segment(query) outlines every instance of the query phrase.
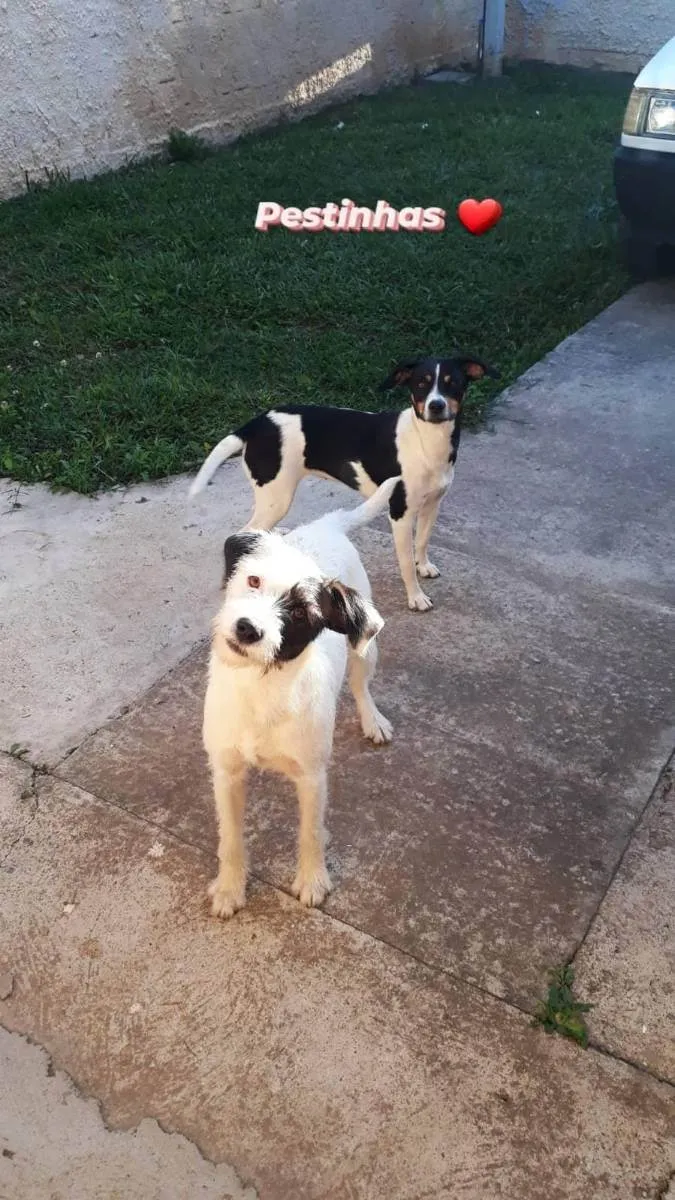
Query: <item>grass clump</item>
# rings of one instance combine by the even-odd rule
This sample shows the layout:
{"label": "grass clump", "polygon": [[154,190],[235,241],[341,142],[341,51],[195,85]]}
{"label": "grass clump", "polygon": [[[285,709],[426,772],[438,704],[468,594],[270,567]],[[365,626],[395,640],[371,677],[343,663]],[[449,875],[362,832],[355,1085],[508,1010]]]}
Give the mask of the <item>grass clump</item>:
{"label": "grass clump", "polygon": [[578,1000],[574,995],[574,971],[571,965],[565,965],[550,972],[551,980],[546,999],[540,1002],[533,1024],[543,1027],[547,1033],[557,1033],[573,1040],[585,1049],[588,1044],[588,1031],[585,1020],[585,1014],[591,1010],[593,1005]]}
{"label": "grass clump", "polygon": [[201,161],[208,157],[212,152],[211,148],[197,135],[190,134],[177,128],[172,128],[167,139],[167,153],[170,161],[187,163]]}

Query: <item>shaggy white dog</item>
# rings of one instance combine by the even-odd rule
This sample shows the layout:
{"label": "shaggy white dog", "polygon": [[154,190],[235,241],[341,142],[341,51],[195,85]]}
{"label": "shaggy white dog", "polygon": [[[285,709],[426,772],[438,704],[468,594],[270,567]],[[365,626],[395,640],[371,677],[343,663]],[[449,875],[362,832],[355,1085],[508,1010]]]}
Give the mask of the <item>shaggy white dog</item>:
{"label": "shaggy white dog", "polygon": [[376,637],[384,622],[372,605],[370,584],[358,554],[346,532],[370,521],[385,508],[398,481],[394,477],[382,484],[370,499],[354,510],[334,512],[285,536],[263,531],[248,531],[229,537],[225,544],[224,602],[215,621],[204,713],[203,737],[211,768],[219,828],[219,872],[209,889],[213,914],[226,919],[244,905],[247,871],[243,827],[247,772],[251,766],[287,775],[296,784],[300,817],[298,866],[292,892],[306,905],[320,905],[331,887],[324,856],[328,765],[331,757],[337,700],[349,661],[349,679],[365,736],[377,744],[391,740],[392,728],[376,707],[368,688],[376,665]]}

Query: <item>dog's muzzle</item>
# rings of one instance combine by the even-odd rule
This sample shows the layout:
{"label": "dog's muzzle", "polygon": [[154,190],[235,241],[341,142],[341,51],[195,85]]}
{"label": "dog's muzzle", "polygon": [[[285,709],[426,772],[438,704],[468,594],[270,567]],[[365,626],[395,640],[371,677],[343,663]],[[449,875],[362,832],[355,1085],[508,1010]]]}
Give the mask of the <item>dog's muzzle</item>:
{"label": "dog's muzzle", "polygon": [[430,401],[427,406],[427,420],[431,422],[439,422],[449,419],[449,410],[446,401],[442,399],[435,399]]}
{"label": "dog's muzzle", "polygon": [[250,646],[262,640],[263,634],[248,618],[239,618],[235,624],[234,631],[237,641],[244,646]]}

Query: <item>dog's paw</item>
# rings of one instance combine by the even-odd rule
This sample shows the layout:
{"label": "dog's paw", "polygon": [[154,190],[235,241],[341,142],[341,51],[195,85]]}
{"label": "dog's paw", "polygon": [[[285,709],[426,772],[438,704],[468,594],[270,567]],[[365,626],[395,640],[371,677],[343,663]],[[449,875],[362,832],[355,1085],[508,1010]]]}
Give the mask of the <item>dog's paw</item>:
{"label": "dog's paw", "polygon": [[309,872],[300,868],[292,885],[292,893],[303,904],[309,907],[314,907],[320,905],[331,890],[332,886],[326,867],[323,865]]}
{"label": "dog's paw", "polygon": [[426,561],[417,564],[417,572],[420,578],[426,578],[431,579],[440,577],[440,570],[432,563],[428,559]]}
{"label": "dog's paw", "polygon": [[391,723],[376,708],[368,719],[362,723],[363,732],[365,737],[370,740],[376,745],[380,745],[392,741],[393,729]]}
{"label": "dog's paw", "polygon": [[208,893],[211,900],[211,909],[213,916],[223,919],[229,918],[245,906],[245,879],[239,880],[233,878],[229,879],[223,879],[219,876],[209,884]]}
{"label": "dog's paw", "polygon": [[408,606],[410,610],[422,612],[427,611],[433,607],[433,601],[422,591],[420,590],[408,599]]}

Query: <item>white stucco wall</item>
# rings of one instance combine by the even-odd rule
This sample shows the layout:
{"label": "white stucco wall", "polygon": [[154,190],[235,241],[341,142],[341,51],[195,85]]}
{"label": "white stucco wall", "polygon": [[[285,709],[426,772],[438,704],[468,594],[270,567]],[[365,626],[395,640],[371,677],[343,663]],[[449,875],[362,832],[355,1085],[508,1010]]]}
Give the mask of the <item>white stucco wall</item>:
{"label": "white stucco wall", "polygon": [[[0,196],[9,196],[52,169],[83,175],[118,164],[160,146],[172,125],[221,141],[286,114],[411,77],[415,72],[474,60],[481,0],[0,0]],[[597,65],[637,71],[666,39],[675,33],[675,0],[507,0],[506,51],[510,59],[531,58],[583,66]]]}
{"label": "white stucco wall", "polygon": [[675,35],[675,0],[506,0],[506,54],[511,59],[536,59],[552,63],[625,70],[636,74],[641,68],[667,40]]}
{"label": "white stucco wall", "polygon": [[128,157],[159,146],[172,126],[222,139],[277,118],[282,113],[411,77],[416,70],[474,59],[482,0],[81,0],[0,0],[0,195],[9,195],[25,187],[25,173],[36,179],[55,169],[81,175],[122,164]]}

